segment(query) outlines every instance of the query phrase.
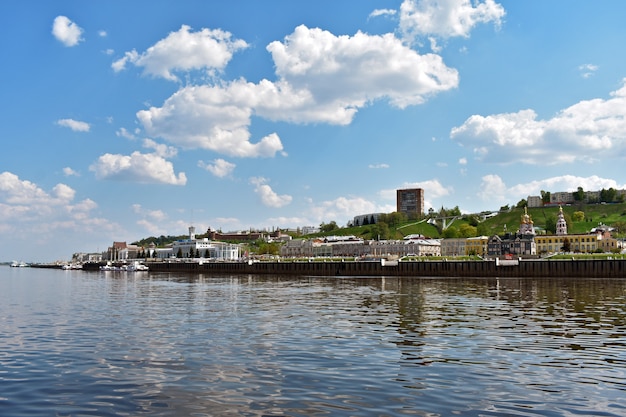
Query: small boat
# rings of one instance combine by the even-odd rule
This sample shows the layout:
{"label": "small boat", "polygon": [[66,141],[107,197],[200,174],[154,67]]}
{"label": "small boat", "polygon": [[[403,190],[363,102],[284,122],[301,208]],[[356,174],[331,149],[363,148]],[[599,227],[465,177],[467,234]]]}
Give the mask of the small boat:
{"label": "small boat", "polygon": [[131,272],[144,271],[148,271],[149,269],[147,266],[136,261],[131,264],[126,264],[119,266],[114,265],[110,263],[100,266],[100,271],[120,271],[125,272],[123,271]]}
{"label": "small boat", "polygon": [[14,261],[11,263],[11,267],[28,267],[28,264],[21,262]]}

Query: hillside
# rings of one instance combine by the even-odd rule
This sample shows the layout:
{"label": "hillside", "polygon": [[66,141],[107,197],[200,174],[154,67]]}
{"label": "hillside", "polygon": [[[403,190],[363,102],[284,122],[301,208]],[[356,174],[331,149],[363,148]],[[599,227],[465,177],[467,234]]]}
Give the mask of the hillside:
{"label": "hillside", "polygon": [[[626,237],[626,203],[617,203],[615,204],[579,204],[562,207],[568,225],[568,234],[587,233],[600,224],[614,227],[618,229],[613,235],[617,237]],[[431,223],[426,219],[421,221],[409,221],[394,225],[373,225],[339,228],[330,232],[316,234],[311,236],[346,235],[353,235],[368,239],[376,239],[379,235],[383,238],[394,239],[399,239],[411,234],[419,234],[433,238],[440,238],[447,234]],[[453,229],[457,231],[461,229],[462,225],[468,225],[476,227],[476,235],[486,235],[501,234],[507,231],[514,232],[518,229],[524,210],[523,208],[513,208],[507,211],[499,212],[490,218],[478,220],[475,215],[467,215],[452,221],[448,226],[448,235],[454,234]],[[545,207],[528,209],[528,213],[531,217],[538,234],[548,229],[550,222],[555,223],[559,210],[558,206]],[[574,221],[576,212],[582,212],[584,216],[583,220]]]}
{"label": "hillside", "polygon": [[[513,208],[507,211],[499,212],[491,217],[484,219],[478,215],[464,215],[453,220],[449,219],[447,231],[441,231],[441,222],[426,219],[407,221],[396,224],[377,224],[353,227],[341,227],[325,233],[303,236],[293,234],[293,238],[308,237],[320,237],[334,235],[352,235],[367,239],[401,239],[408,235],[417,234],[432,238],[451,237],[461,237],[460,231],[464,225],[474,227],[475,232],[474,236],[500,234],[506,231],[515,232],[519,227],[521,217],[524,213],[524,208]],[[626,202],[615,204],[583,204],[564,206],[563,210],[568,226],[568,234],[587,233],[600,224],[618,228],[614,233],[614,237],[626,237]],[[550,222],[555,222],[559,211],[559,206],[528,209],[528,213],[533,220],[537,233],[542,233]],[[142,246],[146,246],[153,242],[161,247],[176,240],[186,238],[186,236],[161,236],[145,238],[132,243]],[[577,217],[574,212],[581,212],[585,215],[582,220],[574,221]],[[249,246],[255,246],[250,241]]]}

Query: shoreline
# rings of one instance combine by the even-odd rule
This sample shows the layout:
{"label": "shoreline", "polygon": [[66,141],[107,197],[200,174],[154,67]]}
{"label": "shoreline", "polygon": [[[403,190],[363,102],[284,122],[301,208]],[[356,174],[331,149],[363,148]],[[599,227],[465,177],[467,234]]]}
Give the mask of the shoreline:
{"label": "shoreline", "polygon": [[[547,277],[560,278],[626,278],[626,259],[604,260],[582,260],[578,259],[566,260],[518,260],[511,260],[469,261],[369,261],[307,262],[299,261],[241,262],[165,261],[150,261],[144,262],[151,272],[170,272],[214,275],[223,274],[260,274],[314,276],[334,276],[338,277],[359,276],[373,277],[378,276],[419,277],[506,277],[529,278]],[[102,263],[87,263],[83,265],[83,270],[91,271],[98,270]]]}

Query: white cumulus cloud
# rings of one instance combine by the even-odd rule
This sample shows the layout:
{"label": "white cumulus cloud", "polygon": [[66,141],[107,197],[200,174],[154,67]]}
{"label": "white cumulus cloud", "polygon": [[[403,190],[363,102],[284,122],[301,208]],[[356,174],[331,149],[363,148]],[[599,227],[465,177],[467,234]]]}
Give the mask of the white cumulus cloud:
{"label": "white cumulus cloud", "polygon": [[7,171],[0,173],[0,229],[5,231],[17,239],[25,235],[30,237],[36,235],[42,239],[54,238],[54,231],[66,230],[77,231],[83,230],[92,232],[92,226],[101,220],[90,214],[98,206],[90,199],[74,202],[76,193],[74,189],[62,183],[55,185],[49,193],[33,182],[21,179],[16,175]]}
{"label": "white cumulus cloud", "polygon": [[264,178],[260,177],[252,177],[249,182],[255,186],[254,192],[260,197],[262,203],[266,206],[271,207],[278,208],[282,207],[291,203],[292,199],[291,195],[279,195],[267,184],[268,180]]}
{"label": "white cumulus cloud", "polygon": [[60,126],[69,128],[74,131],[81,132],[87,132],[90,130],[90,126],[88,123],[71,119],[61,119],[56,122],[59,126]]}
{"label": "white cumulus cloud", "polygon": [[156,77],[160,77],[173,81],[178,81],[178,77],[173,72],[180,71],[223,69],[230,60],[235,52],[248,46],[246,42],[242,40],[233,39],[230,33],[218,29],[214,30],[202,29],[194,33],[188,25],[183,25],[178,31],[170,33],[167,37],[159,41],[141,54],[135,51],[126,52],[124,56],[112,64],[112,68],[117,72],[123,70],[129,62],[143,69],[144,73]]}
{"label": "white cumulus cloud", "polygon": [[[282,42],[271,42],[267,48],[275,63],[277,75],[292,86],[294,91],[309,91],[316,106],[329,111],[336,109],[340,110],[350,117],[356,109],[371,101],[386,98],[395,106],[402,108],[411,105],[423,103],[430,95],[458,87],[458,71],[446,66],[439,55],[431,54],[421,55],[406,46],[392,34],[372,35],[359,32],[352,36],[338,36],[318,28],[311,28],[301,25]],[[343,118],[342,123],[347,123],[351,120]],[[313,118],[305,121],[321,121]]]}
{"label": "white cumulus cloud", "polygon": [[231,174],[236,166],[235,164],[220,158],[218,158],[207,164],[202,161],[199,161],[198,166],[206,170],[215,176],[222,178],[227,176]]}
{"label": "white cumulus cloud", "polygon": [[251,122],[252,106],[257,100],[253,85],[245,82],[233,82],[229,87],[205,86],[190,86],[182,88],[166,100],[162,107],[139,111],[137,117],[149,135],[161,137],[184,148],[199,148],[208,149],[226,155],[238,157],[270,157],[281,151],[283,146],[277,134],[271,133],[255,143],[251,142],[248,127]]}
{"label": "white cumulus cloud", "polygon": [[108,153],[101,156],[89,169],[94,172],[98,179],[107,179],[145,183],[157,183],[175,185],[185,185],[187,180],[185,173],[174,174],[173,164],[157,154],[143,154],[139,152],[134,152],[130,155],[112,154]]}
{"label": "white cumulus cloud", "polygon": [[68,47],[76,46],[79,42],[83,40],[82,37],[83,29],[81,28],[75,23],[65,16],[58,16],[54,19],[52,33],[56,39]]}
{"label": "white cumulus cloud", "polygon": [[599,99],[583,100],[559,112],[552,119],[540,120],[535,112],[529,109],[513,113],[505,113],[486,116],[472,115],[460,126],[451,129],[451,137],[464,145],[471,146],[479,159],[490,162],[505,163],[521,162],[529,164],[551,165],[576,161],[593,162],[602,159],[624,157],[626,153],[626,79],[622,87],[611,93],[610,99]]}
{"label": "white cumulus cloud", "polygon": [[481,183],[479,197],[484,201],[499,205],[510,204],[515,204],[522,199],[526,199],[529,196],[541,196],[541,191],[558,192],[571,192],[575,191],[580,187],[587,191],[595,191],[612,188],[617,189],[622,189],[626,188],[626,184],[619,184],[615,180],[604,178],[597,176],[582,177],[573,175],[567,175],[552,177],[512,185],[508,186],[499,175],[491,174],[483,177]]}
{"label": "white cumulus cloud", "polygon": [[404,36],[410,39],[433,35],[441,38],[462,37],[468,37],[472,29],[478,24],[494,22],[496,26],[500,25],[505,15],[505,9],[493,0],[476,1],[466,0],[404,0],[400,8],[400,29]]}
{"label": "white cumulus cloud", "polygon": [[391,34],[374,36],[359,32],[353,36],[336,36],[327,31],[300,26],[282,42],[272,42],[267,47],[273,58],[279,79],[274,82],[264,79],[255,84],[242,79],[215,85],[189,85],[180,89],[166,100],[162,106],[139,111],[136,116],[148,134],[160,137],[183,148],[202,148],[233,157],[271,157],[283,152],[282,142],[276,133],[270,133],[256,142],[252,141],[249,129],[253,115],[269,120],[297,123],[324,123],[344,125],[349,124],[358,110],[374,100],[385,99],[399,108],[422,103],[430,96],[457,87],[458,73],[444,64],[440,56],[432,54],[421,55],[406,46]]}

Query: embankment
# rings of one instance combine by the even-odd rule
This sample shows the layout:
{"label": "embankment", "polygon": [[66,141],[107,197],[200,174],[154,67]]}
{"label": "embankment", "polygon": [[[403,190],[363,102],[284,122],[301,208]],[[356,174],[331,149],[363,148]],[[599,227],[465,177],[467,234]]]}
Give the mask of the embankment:
{"label": "embankment", "polygon": [[431,261],[409,262],[298,262],[281,261],[271,262],[180,262],[176,261],[146,262],[152,272],[198,273],[205,274],[260,274],[326,276],[385,276],[426,277],[505,277],[612,278],[626,278],[626,260],[618,259],[616,260],[525,260],[504,262],[486,261]]}

